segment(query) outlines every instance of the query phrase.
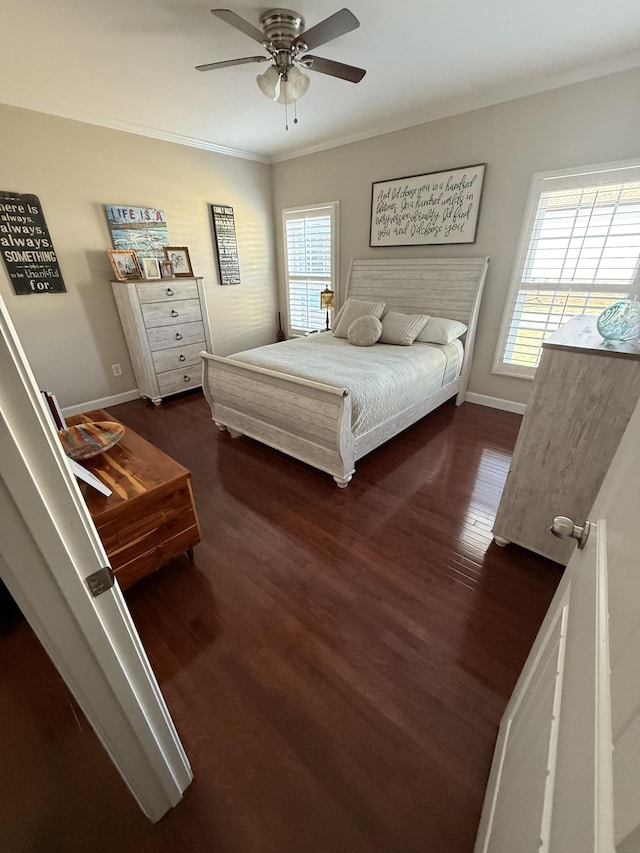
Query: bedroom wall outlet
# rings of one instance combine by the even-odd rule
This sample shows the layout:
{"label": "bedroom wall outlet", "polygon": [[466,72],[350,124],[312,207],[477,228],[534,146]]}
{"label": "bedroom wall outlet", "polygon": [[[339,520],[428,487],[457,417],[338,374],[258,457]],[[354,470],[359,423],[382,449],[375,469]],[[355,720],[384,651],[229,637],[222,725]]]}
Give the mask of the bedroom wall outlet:
{"label": "bedroom wall outlet", "polygon": [[117,377],[122,375],[122,369],[120,364],[118,363],[117,363],[112,365],[112,367],[113,375]]}

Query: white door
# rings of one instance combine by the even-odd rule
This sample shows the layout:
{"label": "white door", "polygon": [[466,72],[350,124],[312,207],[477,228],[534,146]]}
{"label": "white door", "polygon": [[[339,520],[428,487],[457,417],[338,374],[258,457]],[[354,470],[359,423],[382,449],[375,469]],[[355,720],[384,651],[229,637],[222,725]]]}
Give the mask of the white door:
{"label": "white door", "polygon": [[[552,853],[582,853],[611,851],[634,853],[640,851],[640,491],[640,404],[634,413],[589,517],[592,524],[584,549],[575,549],[510,701],[501,724],[475,849],[477,853],[519,853],[545,851]],[[586,519],[573,519],[582,526]]]}
{"label": "white door", "polygon": [[154,822],[179,801],[193,774],[117,583],[97,598],[91,594],[85,579],[108,564],[106,554],[65,457],[5,307],[0,298],[0,575],[69,687],[143,811]]}

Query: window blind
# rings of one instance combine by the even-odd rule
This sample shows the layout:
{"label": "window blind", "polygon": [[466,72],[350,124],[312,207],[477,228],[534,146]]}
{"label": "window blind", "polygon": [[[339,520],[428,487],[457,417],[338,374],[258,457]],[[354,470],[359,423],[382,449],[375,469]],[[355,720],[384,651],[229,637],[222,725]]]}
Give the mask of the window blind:
{"label": "window blind", "polygon": [[330,207],[287,212],[284,218],[288,300],[289,306],[289,325],[292,330],[304,331],[325,328],[326,311],[320,308],[320,292],[327,287],[335,291],[333,276],[334,264],[333,228],[333,212]]}
{"label": "window blind", "polygon": [[609,303],[634,293],[638,276],[640,252],[640,180],[612,180],[615,172],[606,181],[599,172],[597,181],[589,174],[565,179],[558,188],[551,179],[539,181],[531,207],[527,239],[523,240],[524,250],[519,262],[515,295],[510,306],[510,316],[501,347],[501,364],[521,375],[533,374],[539,362],[542,342],[572,317],[583,314],[598,315]]}

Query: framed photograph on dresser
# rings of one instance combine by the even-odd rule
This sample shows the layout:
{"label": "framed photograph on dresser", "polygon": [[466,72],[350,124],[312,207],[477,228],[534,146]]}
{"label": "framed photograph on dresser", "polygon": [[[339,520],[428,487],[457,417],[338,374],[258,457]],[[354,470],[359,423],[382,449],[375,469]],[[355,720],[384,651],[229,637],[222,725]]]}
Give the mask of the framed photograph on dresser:
{"label": "framed photograph on dresser", "polygon": [[142,275],[135,252],[132,250],[107,250],[117,281],[124,281],[142,278]]}
{"label": "framed photograph on dresser", "polygon": [[153,257],[141,258],[142,268],[145,279],[161,279],[160,268],[160,264],[157,258]]}
{"label": "framed photograph on dresser", "polygon": [[166,260],[171,262],[174,277],[193,277],[193,272],[188,249],[187,247],[178,247],[166,246],[162,249]]}

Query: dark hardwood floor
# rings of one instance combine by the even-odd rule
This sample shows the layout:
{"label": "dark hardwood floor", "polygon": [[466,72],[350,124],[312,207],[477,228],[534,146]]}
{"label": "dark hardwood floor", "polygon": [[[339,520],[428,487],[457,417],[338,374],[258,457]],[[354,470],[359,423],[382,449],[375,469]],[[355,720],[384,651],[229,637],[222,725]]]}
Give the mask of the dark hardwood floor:
{"label": "dark hardwood floor", "polygon": [[185,555],[128,591],[125,596],[196,774],[181,804],[155,826],[142,816],[57,673],[23,619],[5,625],[0,638],[0,848],[4,851],[215,851],[239,853],[471,853],[499,720],[561,575],[561,567],[515,546],[500,550],[491,541],[491,528],[521,418],[472,404],[446,405],[358,463],[354,481],[341,491],[330,477],[245,438],[234,440],[214,428],[206,402],[197,392],[165,401],[160,409],[140,400],[110,408],[111,413],[190,469],[203,537],[192,564]]}

